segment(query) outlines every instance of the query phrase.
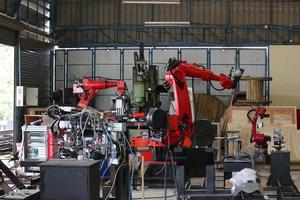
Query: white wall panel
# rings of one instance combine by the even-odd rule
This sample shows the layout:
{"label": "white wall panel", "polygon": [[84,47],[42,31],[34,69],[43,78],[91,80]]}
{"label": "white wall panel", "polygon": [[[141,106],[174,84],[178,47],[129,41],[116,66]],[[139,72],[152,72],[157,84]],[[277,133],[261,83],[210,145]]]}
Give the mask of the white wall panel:
{"label": "white wall panel", "polygon": [[64,50],[59,50],[55,51],[55,57],[56,55],[55,59],[56,65],[60,65],[63,66],[64,64]]}
{"label": "white wall panel", "polygon": [[112,103],[112,99],[116,98],[114,97],[116,96],[108,95],[101,94],[101,95],[96,96],[95,107],[96,109],[103,110],[111,110],[113,104]]}
{"label": "white wall panel", "polygon": [[[121,51],[118,49],[111,49],[108,51],[104,49],[100,50],[96,50],[96,64],[95,75],[98,76],[105,78],[112,79],[117,79],[117,80],[121,78],[120,71],[121,73]],[[99,109],[110,110],[111,110],[112,105],[112,101],[111,99],[115,98],[116,94],[116,88],[108,88],[110,89],[105,89],[101,91],[100,91],[99,95],[97,95],[95,102],[95,107]]]}
{"label": "white wall panel", "polygon": [[[213,72],[218,74],[221,73],[229,74],[230,69],[239,65],[241,68],[245,69],[244,76],[256,76],[261,77],[266,75],[267,53],[266,49],[243,49],[228,48],[223,49],[213,48],[210,49],[210,58],[208,55],[208,49],[200,48],[181,48],[181,59],[189,62],[190,63],[196,63],[207,67],[210,60],[210,64],[209,66]],[[95,56],[95,76],[99,76],[112,79],[120,79],[122,72],[130,92],[132,87],[132,70],[134,63],[134,52],[140,49],[123,48],[125,49],[111,49],[108,51],[105,49],[97,49]],[[92,50],[86,50],[80,49],[78,50],[68,50],[68,85],[70,88],[72,81],[76,78],[81,78],[84,76],[92,76],[92,65],[93,61]],[[165,75],[165,68],[168,64],[169,58],[179,58],[179,53],[180,49],[176,48],[159,48],[151,49],[145,48],[145,58],[149,64],[157,65],[159,68],[159,74],[160,84],[164,83]],[[59,88],[63,87],[64,73],[64,50],[56,50],[56,88]],[[115,97],[115,89],[103,90],[96,98],[96,107],[98,108],[111,109],[111,99]],[[196,79],[194,79],[195,93],[207,93],[207,82]],[[211,94],[217,95],[223,100],[227,98],[221,95],[227,95],[232,91],[226,90],[221,92],[211,89]],[[161,98],[164,110],[169,108],[169,99],[166,94],[162,94]],[[187,78],[188,87],[192,86],[192,78]],[[240,86],[241,90],[245,90],[245,83],[241,82]],[[221,87],[218,82],[213,82],[214,86],[221,89]],[[124,66],[124,70],[120,68]],[[121,52],[125,53],[122,56]],[[239,49],[239,56],[237,53]]]}
{"label": "white wall panel", "polygon": [[212,49],[211,52],[211,64],[213,65],[218,64],[222,65],[227,64],[233,65],[237,62],[235,62],[236,56],[236,50],[234,49]]}
{"label": "white wall panel", "polygon": [[[260,49],[262,50],[256,49],[241,49],[240,52],[240,67],[244,69],[245,71],[243,75],[244,76],[263,77],[265,76],[266,72],[266,63],[267,53],[265,49]],[[245,81],[241,81],[240,84],[240,89],[241,91],[245,91],[246,89],[246,83]]]}
{"label": "white wall panel", "polygon": [[[197,49],[193,48],[195,49],[182,49],[182,60],[184,60],[188,62],[189,63],[195,63],[206,67],[208,63],[207,58],[208,50],[206,49]],[[207,83],[204,81],[198,79],[194,79],[194,89],[195,93],[206,93],[207,89]],[[192,87],[192,78],[187,78],[188,87]]]}
{"label": "white wall panel", "polygon": [[270,83],[272,105],[281,106],[297,106],[297,108],[300,108],[300,94],[299,90],[300,86],[299,76],[300,72],[300,58],[299,60],[300,52],[300,45],[270,45],[270,74],[273,79]]}
{"label": "white wall panel", "polygon": [[56,75],[56,81],[63,81],[64,79],[64,66],[62,65],[56,65],[56,73],[55,71]]}
{"label": "white wall panel", "polygon": [[70,65],[75,64],[73,65],[88,64],[92,64],[92,50],[68,50],[68,64]]}
{"label": "white wall panel", "polygon": [[96,50],[96,64],[104,65],[111,64],[113,65],[120,64],[120,50],[108,50],[110,51],[104,50]]}
{"label": "white wall panel", "polygon": [[78,65],[70,64],[68,66],[68,84],[67,84],[69,88],[71,88],[74,81],[80,79],[82,79],[84,77],[91,77],[92,75],[92,65],[90,64],[82,64]]}
{"label": "white wall panel", "polygon": [[96,71],[95,75],[98,76],[105,78],[112,79],[120,79],[120,65],[96,65]]}
{"label": "white wall panel", "polygon": [[195,63],[206,66],[207,64],[207,49],[182,49],[182,60],[185,60],[190,63]]}
{"label": "white wall panel", "polygon": [[76,80],[81,79],[84,77],[91,77],[92,75],[92,50],[68,50],[68,83],[68,87],[72,87],[73,82]]}
{"label": "white wall panel", "polygon": [[64,81],[56,81],[56,90],[63,89],[64,87]]}
{"label": "white wall panel", "polygon": [[[211,52],[211,69],[214,73],[218,74],[223,73],[227,75],[229,74],[231,68],[236,66],[236,49],[212,49]],[[227,95],[231,93],[231,90],[228,90],[226,89],[222,91],[220,91],[214,90],[211,86],[211,94],[216,95]],[[212,81],[212,85],[213,84],[215,88],[221,89],[223,87],[218,83],[220,82]]]}
{"label": "white wall panel", "polygon": [[266,50],[264,49],[259,50],[259,49],[241,49],[240,52],[240,64],[265,64],[266,60]]}
{"label": "white wall panel", "polygon": [[165,78],[165,74],[166,72],[165,68],[168,64],[168,62],[170,58],[174,58],[178,59],[178,49],[165,49],[161,48],[163,49],[154,49],[153,52],[153,64],[158,66],[159,70],[159,77],[161,84]]}
{"label": "white wall panel", "polygon": [[65,63],[64,54],[64,50],[56,50],[55,53],[55,86],[54,90],[58,90],[59,89],[64,88],[64,61]]}

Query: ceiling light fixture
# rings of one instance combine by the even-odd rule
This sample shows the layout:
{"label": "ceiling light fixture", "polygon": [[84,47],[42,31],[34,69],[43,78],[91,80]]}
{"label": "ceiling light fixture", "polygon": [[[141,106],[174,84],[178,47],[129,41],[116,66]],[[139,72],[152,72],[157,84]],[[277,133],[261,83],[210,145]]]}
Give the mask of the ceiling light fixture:
{"label": "ceiling light fixture", "polygon": [[180,4],[180,0],[122,0],[122,3],[125,4]]}
{"label": "ceiling light fixture", "polygon": [[152,26],[159,27],[164,27],[168,26],[166,27],[175,26],[190,26],[190,22],[186,21],[160,21],[159,22],[149,21],[147,23],[147,20],[144,24],[146,25],[144,26],[150,26],[154,27]]}

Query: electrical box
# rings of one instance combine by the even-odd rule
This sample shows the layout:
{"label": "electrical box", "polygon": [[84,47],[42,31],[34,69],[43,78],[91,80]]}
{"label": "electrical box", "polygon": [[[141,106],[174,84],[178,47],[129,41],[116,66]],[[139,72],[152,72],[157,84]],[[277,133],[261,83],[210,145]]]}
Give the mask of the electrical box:
{"label": "electrical box", "polygon": [[38,106],[38,88],[28,87],[21,86],[17,86],[16,89],[16,106],[20,107],[25,106]]}
{"label": "electrical box", "polygon": [[40,185],[41,192],[41,199],[44,200],[99,200],[99,193],[100,195],[99,186],[100,182],[99,173],[100,162],[93,160],[52,160],[44,163],[40,165],[41,171],[41,187]]}
{"label": "electrical box", "polygon": [[[27,161],[29,160],[33,162],[36,161],[46,161],[48,157],[48,137],[47,132],[48,134],[47,126],[39,126],[27,125],[22,127],[23,151],[22,161]],[[39,171],[39,167],[25,167],[25,172],[32,172]]]}

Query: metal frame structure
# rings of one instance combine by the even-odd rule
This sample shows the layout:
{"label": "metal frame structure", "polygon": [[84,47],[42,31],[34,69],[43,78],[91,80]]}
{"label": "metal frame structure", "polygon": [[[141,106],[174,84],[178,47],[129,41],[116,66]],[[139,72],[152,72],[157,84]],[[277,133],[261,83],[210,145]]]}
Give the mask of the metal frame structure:
{"label": "metal frame structure", "polygon": [[55,40],[49,35],[50,27],[50,0],[15,0],[17,1],[2,0],[0,4],[0,25],[4,30],[6,29],[11,31],[15,33],[14,41],[13,45],[16,46],[20,45],[24,49],[30,49],[34,50],[36,49],[40,50],[44,50],[53,48],[52,42]]}
{"label": "metal frame structure", "polygon": [[[59,18],[51,17],[51,32],[57,36],[68,34],[68,37],[62,39],[58,44],[61,48],[74,47],[120,47],[137,46],[142,40],[145,46],[228,46],[263,46],[271,44],[300,44],[300,26],[298,18],[298,10],[299,0],[257,0],[253,1],[241,0],[214,0],[210,1],[202,0],[181,0],[179,5],[174,6],[166,5],[162,5],[160,10],[159,6],[151,5],[144,7],[140,4],[123,6],[122,1],[112,0],[103,0],[104,4],[98,4],[99,2],[86,3],[87,6],[95,7],[96,11],[91,11],[91,15],[81,18],[90,18],[94,16],[102,19],[99,21],[95,20],[86,22],[88,20],[79,20],[84,11],[82,0],[75,1],[68,1],[53,3],[51,9],[52,15],[57,14]],[[175,22],[185,21],[190,23],[186,27],[186,24],[173,26],[159,26],[151,24],[159,19],[159,23],[177,18]],[[72,23],[59,11],[63,7],[64,9],[68,8],[74,19]],[[109,9],[114,9],[114,14],[103,13],[99,11],[99,6],[105,6]],[[121,20],[124,16],[128,17],[128,21]],[[261,20],[256,20],[256,15],[262,18]],[[158,18],[161,12],[167,12]],[[150,24],[145,25],[146,20],[150,22]],[[134,19],[140,17],[140,20]]]}
{"label": "metal frame structure", "polygon": [[[45,39],[50,39],[48,34],[50,30],[50,0],[15,0],[17,1],[1,0],[4,4],[0,9],[0,15],[2,19],[8,23],[6,25],[3,21],[3,26],[7,26],[11,29],[18,29],[27,31],[31,33],[36,34]],[[27,35],[28,36],[31,34]]]}
{"label": "metal frame structure", "polygon": [[[144,43],[147,47],[172,46],[180,46],[184,47],[193,46],[265,46],[269,44],[300,44],[300,42],[295,42],[294,37],[300,37],[300,27],[283,25],[212,25],[200,24],[191,24],[189,27],[185,26],[162,27],[139,25],[121,26],[117,27],[105,26],[59,26],[54,28],[55,32],[59,34],[74,32],[77,34],[83,34],[89,31],[95,31],[99,37],[105,38],[104,42],[98,44],[96,38],[89,38],[89,42],[85,43],[78,41],[58,43],[61,48],[76,47],[119,47],[138,46],[140,42],[146,39]],[[169,35],[170,40],[166,41],[161,38],[161,35]],[[107,32],[115,32],[111,35],[107,34]],[[188,40],[184,39],[188,36],[192,38]],[[126,38],[121,40],[121,35]],[[202,33],[200,34],[195,34],[195,32]]]}
{"label": "metal frame structure", "polygon": [[[207,51],[207,63],[200,63],[207,67],[208,69],[212,69],[212,60],[211,53],[215,50],[220,50],[224,51],[229,50],[235,50],[235,63],[229,64],[222,64],[222,66],[228,66],[228,70],[231,67],[243,67],[243,65],[252,65],[251,63],[245,64],[241,64],[240,60],[241,60],[240,52],[246,50],[254,51],[259,50],[264,51],[264,59],[261,64],[253,64],[254,67],[263,67],[264,71],[263,75],[268,77],[269,75],[268,49],[267,47],[260,47],[262,48],[254,47],[253,48],[249,47],[245,48],[241,47],[208,47],[162,47],[154,48],[148,47],[144,49],[149,52],[148,59],[148,64],[158,64],[153,57],[153,50],[177,50],[177,59],[182,59],[182,52],[185,50],[199,50],[199,49]],[[64,51],[64,57],[63,66],[60,62],[60,68],[62,65],[64,69],[64,80],[57,80],[60,81],[64,81],[64,86],[67,87],[68,77],[68,51],[84,50],[85,49],[59,49],[55,50],[52,54],[53,55],[52,59],[54,59],[57,52]],[[125,78],[125,73],[126,67],[131,63],[125,63],[124,54],[127,50],[137,50],[137,48],[129,47],[120,47],[112,50],[120,50],[120,78],[124,80],[129,80]],[[94,56],[92,56],[92,61],[93,71],[95,71],[96,63],[95,57],[97,51],[107,51],[107,48],[90,48],[85,50],[89,50],[93,52]],[[53,90],[60,89],[56,87],[56,64],[57,60],[54,61],[54,66],[52,66],[52,72],[55,76],[52,83],[53,87]],[[269,99],[269,83],[266,81],[264,90],[265,92],[265,99]],[[208,83],[205,91],[209,94],[211,94],[211,87]],[[217,96],[222,96],[222,94],[216,93]],[[105,65],[105,63],[102,64]]]}
{"label": "metal frame structure", "polygon": [[[21,79],[23,75],[21,69],[21,49],[32,47],[34,48],[41,48],[45,43],[41,43],[46,41],[48,42],[50,38],[48,34],[49,25],[47,25],[47,21],[51,22],[50,21],[50,1],[48,0],[18,0],[14,1],[6,0],[2,0],[0,4],[0,26],[5,29],[7,29],[15,33],[15,41],[11,44],[15,46],[15,67],[14,65],[15,77],[14,86],[18,86],[24,84]],[[21,137],[20,130],[22,123],[22,108],[14,107],[14,118],[16,119],[14,124],[13,149],[14,154],[17,152],[16,148],[15,143],[19,141]],[[35,40],[28,40],[28,38],[32,38]]]}

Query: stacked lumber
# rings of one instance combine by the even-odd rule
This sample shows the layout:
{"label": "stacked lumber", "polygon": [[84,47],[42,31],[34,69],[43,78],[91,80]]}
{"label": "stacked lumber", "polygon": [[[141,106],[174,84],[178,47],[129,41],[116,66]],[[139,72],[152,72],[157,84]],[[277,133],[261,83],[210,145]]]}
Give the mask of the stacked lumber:
{"label": "stacked lumber", "polygon": [[[267,107],[267,113],[271,116],[269,118],[265,118],[261,121],[264,123],[264,127],[261,129],[257,129],[261,132],[272,137],[274,129],[280,129],[284,137],[286,143],[283,145],[285,146],[284,150],[290,151],[291,155],[291,162],[300,162],[300,133],[297,129],[296,107],[274,106]],[[250,143],[251,129],[251,123],[247,117],[247,112],[254,107],[246,106],[231,106],[229,110],[229,115],[227,127],[227,131],[240,131],[240,135],[242,142],[243,149],[253,148],[255,145]],[[269,152],[272,150],[273,142],[269,143]]]}
{"label": "stacked lumber", "polygon": [[0,155],[6,155],[12,152],[13,134],[13,132],[11,131],[2,131],[2,133],[0,135]]}
{"label": "stacked lumber", "polygon": [[225,136],[226,135],[225,133],[227,129],[227,126],[230,112],[229,112],[234,100],[234,94],[232,93],[229,99],[229,103],[228,106],[225,111],[224,114],[220,120],[220,134],[221,136]]}

